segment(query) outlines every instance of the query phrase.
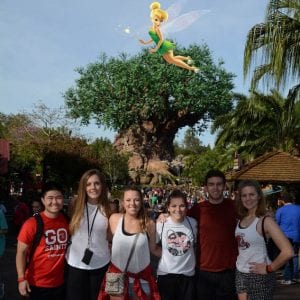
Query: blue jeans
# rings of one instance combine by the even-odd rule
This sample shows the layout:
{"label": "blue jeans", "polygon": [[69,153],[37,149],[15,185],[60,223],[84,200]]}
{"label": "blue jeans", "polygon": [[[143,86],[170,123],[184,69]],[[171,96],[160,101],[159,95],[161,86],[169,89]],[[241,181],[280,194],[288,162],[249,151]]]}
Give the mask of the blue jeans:
{"label": "blue jeans", "polygon": [[293,244],[294,251],[293,264],[293,278],[295,279],[299,279],[299,251],[300,243],[298,242]]}
{"label": "blue jeans", "polygon": [[299,249],[299,245],[300,243],[296,242],[293,242],[293,241],[289,239],[293,247],[294,251],[294,255],[285,265],[283,274],[284,280],[288,280],[297,279],[299,278],[299,271],[298,267],[299,261],[298,255]]}

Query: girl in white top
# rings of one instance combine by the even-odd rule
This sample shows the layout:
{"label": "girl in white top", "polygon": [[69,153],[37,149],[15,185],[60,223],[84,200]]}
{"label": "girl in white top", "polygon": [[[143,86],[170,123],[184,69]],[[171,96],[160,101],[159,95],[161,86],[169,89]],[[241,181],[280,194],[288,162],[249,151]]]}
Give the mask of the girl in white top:
{"label": "girl in white top", "polygon": [[259,183],[253,180],[247,180],[240,182],[238,187],[237,208],[240,219],[236,229],[236,235],[239,253],[237,258],[236,285],[239,300],[263,299],[268,300],[273,298],[274,289],[276,284],[275,272],[293,256],[293,250],[288,240],[281,231],[279,227],[271,217],[266,217],[264,224],[264,230],[267,236],[272,238],[277,246],[280,250],[280,254],[274,261],[270,261],[267,255],[266,247],[262,233],[262,217],[266,214],[266,209],[263,194],[261,189]]}
{"label": "girl in white top", "polygon": [[112,241],[112,254],[111,263],[109,267],[109,272],[124,272],[135,237],[137,236],[136,244],[126,272],[128,281],[125,284],[124,295],[107,295],[104,289],[105,280],[101,286],[101,290],[98,300],[106,299],[115,300],[132,299],[147,300],[145,299],[160,300],[160,298],[150,264],[150,251],[157,256],[161,256],[161,249],[156,244],[155,237],[156,239],[155,224],[152,220],[148,218],[146,209],[144,208],[142,195],[140,190],[135,187],[130,187],[125,189],[123,198],[121,201],[121,206],[120,213],[112,214],[109,220],[109,228],[113,236]]}
{"label": "girl in white top", "polygon": [[195,219],[186,216],[187,208],[187,202],[185,194],[178,190],[172,191],[167,200],[166,205],[169,215],[164,223],[158,221],[156,225],[157,233],[157,240],[162,242],[162,256],[159,262],[157,271],[158,279],[158,287],[162,300],[179,300],[183,299],[188,300],[195,300],[195,287],[194,283],[195,265],[196,264],[194,247],[195,248],[197,232],[197,223]]}
{"label": "girl in white top", "polygon": [[108,218],[110,214],[109,202],[107,198],[107,189],[104,176],[97,170],[93,169],[84,173],[79,183],[78,196],[73,205],[72,212],[73,212],[70,224],[71,245],[69,247],[66,254],[66,258],[68,265],[67,290],[67,299],[74,300],[96,300],[98,296],[100,285],[108,267],[111,257],[107,239],[108,223]]}

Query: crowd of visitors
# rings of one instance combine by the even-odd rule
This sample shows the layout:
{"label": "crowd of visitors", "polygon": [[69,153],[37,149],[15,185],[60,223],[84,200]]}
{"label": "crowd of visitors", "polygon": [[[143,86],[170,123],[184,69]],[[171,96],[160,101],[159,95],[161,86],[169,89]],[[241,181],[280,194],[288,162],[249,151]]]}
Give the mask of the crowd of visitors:
{"label": "crowd of visitors", "polygon": [[[194,188],[169,187],[161,188],[131,186],[125,189],[121,197],[109,199],[109,193],[105,178],[98,170],[92,169],[84,173],[80,180],[78,190],[67,209],[62,213],[64,206],[64,192],[61,186],[54,182],[49,182],[44,185],[40,199],[33,199],[28,206],[19,199],[15,200],[13,224],[17,237],[16,267],[18,278],[18,287],[20,295],[35,299],[82,299],[94,300],[109,299],[113,300],[140,299],[168,300],[191,299],[218,299],[227,300],[273,299],[275,284],[275,272],[283,270],[283,284],[287,285],[299,282],[300,213],[299,194],[282,193],[283,206],[271,213],[266,207],[265,199],[260,184],[253,180],[241,181],[233,197],[229,197],[224,174],[218,170],[211,170],[206,174],[204,187],[198,189]],[[6,210],[0,206],[0,259],[5,249],[5,235],[7,231]],[[264,234],[267,239],[272,239],[280,253],[274,258],[269,255]],[[151,255],[158,256],[157,270],[152,270]]]}

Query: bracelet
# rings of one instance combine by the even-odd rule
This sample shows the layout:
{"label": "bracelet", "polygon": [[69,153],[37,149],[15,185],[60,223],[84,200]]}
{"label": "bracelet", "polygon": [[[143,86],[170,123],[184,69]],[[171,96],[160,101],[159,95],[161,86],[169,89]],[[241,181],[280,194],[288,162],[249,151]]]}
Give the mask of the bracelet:
{"label": "bracelet", "polygon": [[272,273],[273,271],[272,267],[270,266],[272,265],[266,265],[266,272],[268,273]]}
{"label": "bracelet", "polygon": [[21,277],[17,279],[17,282],[20,283],[27,280],[26,279],[25,277]]}

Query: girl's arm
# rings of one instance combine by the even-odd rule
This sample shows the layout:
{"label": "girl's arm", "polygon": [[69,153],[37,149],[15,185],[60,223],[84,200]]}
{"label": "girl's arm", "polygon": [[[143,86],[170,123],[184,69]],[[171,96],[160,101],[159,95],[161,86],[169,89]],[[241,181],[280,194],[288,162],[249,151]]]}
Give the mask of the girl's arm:
{"label": "girl's arm", "polygon": [[20,294],[27,297],[29,296],[29,292],[31,292],[29,284],[25,277],[26,263],[27,254],[29,246],[26,244],[22,242],[18,241],[17,247],[16,260],[16,266],[18,278],[18,289]]}
{"label": "girl's arm", "polygon": [[120,213],[115,213],[111,215],[109,219],[109,225],[108,234],[108,238],[111,237],[112,239],[113,234],[114,234],[119,220],[122,216],[122,214]]}
{"label": "girl's arm", "polygon": [[141,39],[139,39],[139,42],[144,45],[147,45],[153,43],[153,40],[151,39],[147,41],[145,41]]}
{"label": "girl's arm", "polygon": [[[263,274],[267,274],[265,273],[270,272],[276,271],[282,266],[290,259],[293,257],[294,253],[292,246],[275,221],[270,217],[266,217],[264,224],[264,229],[267,237],[271,237],[276,245],[280,251],[280,253],[275,260],[271,262],[268,266],[268,271],[266,263],[251,263],[250,271],[254,273]],[[260,222],[260,226],[258,231],[262,236],[262,227],[261,229],[262,222]]]}
{"label": "girl's arm", "polygon": [[273,239],[274,242],[280,251],[280,253],[277,257],[271,264],[271,268],[275,271],[279,269],[282,266],[290,259],[293,257],[294,253],[291,243],[289,241],[275,221],[270,217],[266,217],[264,224],[266,234]]}
{"label": "girl's arm", "polygon": [[148,228],[149,242],[150,252],[154,255],[160,257],[161,257],[162,250],[161,247],[156,244],[156,226],[154,221],[152,220],[150,220],[148,224]]}

